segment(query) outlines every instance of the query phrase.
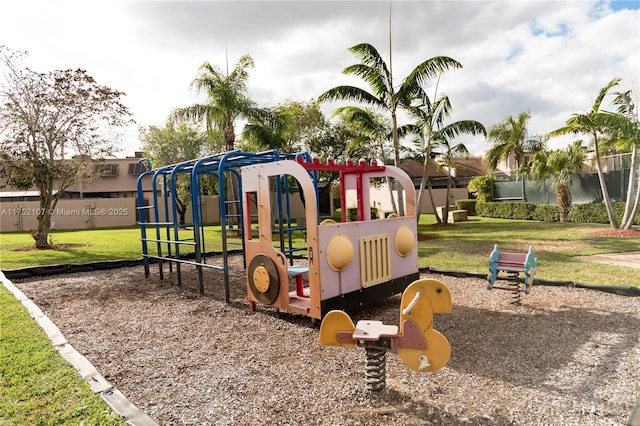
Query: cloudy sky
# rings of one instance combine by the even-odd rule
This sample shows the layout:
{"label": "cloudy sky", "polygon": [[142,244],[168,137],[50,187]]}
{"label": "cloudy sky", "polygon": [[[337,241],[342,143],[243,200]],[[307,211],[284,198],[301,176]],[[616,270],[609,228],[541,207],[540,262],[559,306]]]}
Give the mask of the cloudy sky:
{"label": "cloudy sky", "polygon": [[[250,96],[262,106],[274,106],[288,99],[306,101],[339,84],[363,85],[359,80],[343,75],[341,70],[357,61],[347,48],[363,41],[374,45],[388,62],[390,1],[240,1],[36,2],[28,1],[4,2],[0,10],[0,45],[30,53],[24,64],[37,71],[81,67],[102,84],[127,93],[124,101],[134,115],[137,126],[163,125],[171,110],[201,101],[190,89],[190,83],[204,60],[225,69],[227,57],[231,68],[243,54],[251,54],[256,64],[249,77]],[[393,73],[398,83],[418,64],[430,57],[445,55],[460,61],[464,68],[443,74],[439,89],[450,97],[454,108],[454,120],[474,118],[488,127],[526,110],[531,112],[529,133],[542,135],[563,125],[572,114],[588,110],[599,90],[615,77],[623,79],[618,90],[640,91],[640,1],[392,1],[391,6]],[[122,155],[131,155],[139,148],[136,126],[126,132]],[[473,154],[479,154],[490,146],[484,139],[470,138],[455,141],[465,143]],[[553,140],[551,148],[564,146],[570,140]],[[322,107],[328,117],[336,104]]]}

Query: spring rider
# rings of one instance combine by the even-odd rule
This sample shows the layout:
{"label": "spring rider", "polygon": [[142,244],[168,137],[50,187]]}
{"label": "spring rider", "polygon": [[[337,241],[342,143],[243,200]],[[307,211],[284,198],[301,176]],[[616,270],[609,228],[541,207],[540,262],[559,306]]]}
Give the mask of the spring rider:
{"label": "spring rider", "polygon": [[415,371],[424,372],[436,371],[448,362],[451,352],[450,345],[446,337],[433,328],[433,313],[452,313],[452,303],[450,291],[444,283],[434,279],[421,279],[415,281],[406,288],[402,295],[400,310],[400,326],[384,325],[381,321],[361,320],[354,326],[352,320],[344,311],[336,310],[330,311],[323,319],[320,330],[320,343],[324,345],[346,347],[363,347],[366,353],[365,379],[367,390],[378,391],[384,389],[386,382],[386,352],[391,349],[395,349],[404,364]]}

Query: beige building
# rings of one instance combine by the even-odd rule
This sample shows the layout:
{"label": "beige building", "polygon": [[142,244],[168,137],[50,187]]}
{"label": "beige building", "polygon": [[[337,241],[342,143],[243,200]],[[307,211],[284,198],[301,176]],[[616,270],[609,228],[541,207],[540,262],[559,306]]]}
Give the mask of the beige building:
{"label": "beige building", "polygon": [[[101,167],[102,176],[95,184],[77,183],[67,189],[64,196],[53,210],[51,220],[53,229],[74,229],[104,227],[130,226],[137,224],[136,207],[138,168],[138,163],[141,159],[141,153],[135,157],[108,159]],[[37,217],[39,213],[39,194],[37,190],[23,191],[6,191],[0,192],[0,232],[23,231],[37,228]],[[153,198],[150,185],[145,185],[145,198]]]}
{"label": "beige building", "polygon": [[[52,229],[74,229],[135,226],[138,222],[137,195],[138,165],[142,158],[142,153],[136,153],[135,157],[108,159],[102,167],[102,177],[94,184],[78,183],[68,188],[52,213]],[[37,228],[37,216],[39,212],[39,198],[37,190],[29,191],[8,191],[0,192],[0,232],[25,231]],[[461,167],[453,172],[454,187],[450,195],[449,203],[454,204],[456,200],[468,198],[467,183],[472,177],[486,173],[479,159],[459,160]],[[445,206],[447,173],[434,162],[430,162],[428,172],[434,188],[433,192],[437,206]],[[217,196],[202,198],[203,223],[220,223],[219,201]],[[388,188],[372,190],[372,201],[383,213],[392,211]],[[422,171],[422,165],[414,161],[405,161],[401,166],[411,177],[416,187],[419,187]],[[153,202],[153,190],[150,178],[143,181],[145,205],[150,206]],[[292,218],[304,217],[303,208],[297,197],[293,197]],[[160,194],[161,188],[157,188],[160,219],[164,218],[164,197]],[[422,213],[434,213],[427,196],[425,197]],[[153,209],[144,209],[147,221],[153,222]],[[186,223],[191,221],[191,205],[186,214]]]}

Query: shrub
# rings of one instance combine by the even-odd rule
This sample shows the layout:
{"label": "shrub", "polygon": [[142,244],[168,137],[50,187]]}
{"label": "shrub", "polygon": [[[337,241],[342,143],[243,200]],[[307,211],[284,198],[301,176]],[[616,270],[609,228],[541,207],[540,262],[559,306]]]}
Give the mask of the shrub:
{"label": "shrub", "polygon": [[476,210],[478,215],[486,217],[523,220],[532,220],[536,205],[535,204],[519,202],[479,202],[476,205]]}
{"label": "shrub", "polygon": [[559,218],[558,205],[541,204],[537,204],[535,208],[533,215],[533,219],[535,220],[547,222],[558,222]]}
{"label": "shrub", "polygon": [[489,202],[493,201],[493,179],[489,176],[477,176],[470,181],[468,185],[468,191],[475,195],[476,199],[480,201]]}
{"label": "shrub", "polygon": [[580,204],[572,205],[567,216],[567,221],[579,223],[609,223],[609,221],[605,206],[601,203],[595,203],[591,204]]}
{"label": "shrub", "polygon": [[[349,221],[358,221],[358,214],[357,207],[349,207],[347,210],[347,216]],[[379,209],[375,207],[371,207],[371,220],[380,218]],[[337,222],[341,222],[341,209],[335,209],[332,218]]]}
{"label": "shrub", "polygon": [[464,199],[460,200],[456,200],[456,209],[461,210],[466,210],[468,215],[471,216],[476,216],[476,204],[477,200],[473,199]]}
{"label": "shrub", "polygon": [[[580,223],[599,223],[608,224],[609,220],[604,203],[594,203],[590,204],[582,204],[572,205],[567,218],[568,221]],[[615,202],[612,205],[616,219],[620,222],[624,213],[625,206],[625,202]],[[633,224],[640,225],[640,216],[637,214]]]}
{"label": "shrub", "polygon": [[379,219],[380,217],[379,213],[379,209],[375,207],[371,207],[371,219]]}

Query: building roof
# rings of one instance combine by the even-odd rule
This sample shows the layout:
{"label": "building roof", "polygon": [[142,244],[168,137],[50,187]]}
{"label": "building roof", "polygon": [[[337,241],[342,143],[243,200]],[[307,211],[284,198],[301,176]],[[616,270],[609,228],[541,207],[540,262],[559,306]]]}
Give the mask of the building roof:
{"label": "building roof", "polygon": [[[8,191],[0,192],[0,198],[4,198],[25,197],[38,197],[40,194],[40,192],[36,190],[32,191]],[[53,194],[57,194],[57,190],[53,190]]]}
{"label": "building roof", "polygon": [[[406,159],[401,161],[400,168],[408,174],[412,178],[421,178],[423,174],[423,165],[421,162],[411,159]],[[442,170],[439,170],[438,165],[434,160],[429,160],[427,171],[428,176],[433,177],[446,177],[447,175],[446,171]]]}
{"label": "building roof", "polygon": [[[454,158],[454,163],[460,166],[460,167],[456,169],[456,177],[471,177],[487,175],[488,171],[482,161],[482,157],[474,157],[470,158]],[[423,173],[423,164],[415,160],[409,159],[401,161],[400,168],[402,169],[412,178],[421,178]],[[438,163],[434,160],[430,159],[428,164],[427,175],[433,178],[442,178],[447,176],[446,170],[440,169]]]}
{"label": "building roof", "polygon": [[483,176],[488,174],[488,170],[484,164],[481,157],[473,157],[471,158],[458,158],[454,159],[455,163],[462,167],[456,168],[457,177],[470,177]]}

